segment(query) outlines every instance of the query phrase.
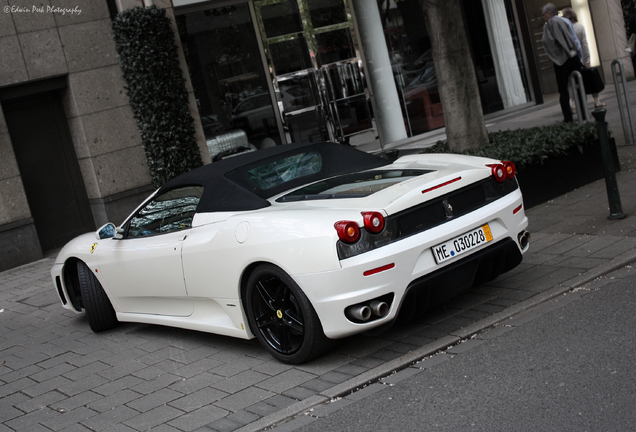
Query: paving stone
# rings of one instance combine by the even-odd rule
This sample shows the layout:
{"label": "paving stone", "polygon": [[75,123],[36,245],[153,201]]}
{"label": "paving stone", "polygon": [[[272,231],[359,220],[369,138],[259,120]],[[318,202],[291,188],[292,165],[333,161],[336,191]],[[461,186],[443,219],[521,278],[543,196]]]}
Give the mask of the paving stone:
{"label": "paving stone", "polygon": [[272,376],[275,376],[294,368],[292,365],[285,364],[275,360],[273,361],[267,361],[260,364],[254,367],[253,370]]}
{"label": "paving stone", "polygon": [[265,402],[262,402],[249,406],[245,409],[250,412],[254,413],[263,417],[278,411],[277,407],[270,405]]}
{"label": "paving stone", "polygon": [[138,384],[129,386],[132,390],[145,395],[152,393],[169,386],[172,384],[182,380],[179,377],[166,373],[155,378],[140,382]]}
{"label": "paving stone", "polygon": [[99,361],[96,361],[80,367],[73,366],[76,368],[69,372],[63,373],[62,375],[74,381],[85,378],[89,377],[110,367],[110,366],[106,364]]}
{"label": "paving stone", "polygon": [[143,413],[154,409],[184,396],[180,393],[169,389],[163,388],[127,403],[127,406]]}
{"label": "paving stone", "polygon": [[[3,402],[0,406],[0,418],[3,422],[7,422],[13,419],[21,417],[25,414],[25,411],[17,408],[4,399]],[[0,431],[2,430],[0,427]]]}
{"label": "paving stone", "polygon": [[236,412],[245,409],[245,408],[275,395],[274,393],[256,388],[249,388],[233,394],[215,403],[215,405],[229,411]]}
{"label": "paving stone", "polygon": [[154,409],[131,418],[124,421],[123,424],[139,431],[144,430],[148,430],[157,426],[167,423],[172,420],[179,417],[184,414],[183,411],[170,407],[165,404]]}
{"label": "paving stone", "polygon": [[97,415],[97,413],[84,407],[79,407],[79,408],[54,416],[39,422],[44,426],[54,430],[59,430],[75,424],[80,423],[88,419]]}
{"label": "paving stone", "polygon": [[116,407],[121,406],[138,399],[143,396],[139,393],[130,390],[126,389],[112,394],[106,397],[104,397],[85,403],[86,406],[96,411],[101,413],[109,411]]}
{"label": "paving stone", "polygon": [[69,396],[73,396],[102,385],[108,381],[106,379],[98,375],[93,375],[77,381],[68,381],[58,386],[59,391]]}
{"label": "paving stone", "polygon": [[211,385],[213,387],[219,390],[229,393],[235,393],[249,387],[257,384],[269,378],[267,375],[252,371],[246,371],[221,381],[219,381]]}
{"label": "paving stone", "polygon": [[225,378],[213,374],[208,372],[205,372],[198,375],[192,377],[186,378],[182,378],[169,386],[172,390],[178,391],[184,394],[188,394],[194,392],[211,385],[220,381],[225,380]]}
{"label": "paving stone", "polygon": [[[54,390],[36,397],[27,399],[26,401],[13,405],[18,409],[26,413],[41,409],[54,404],[69,397],[61,393],[56,390]],[[4,416],[0,416],[0,418],[5,418]],[[4,404],[7,402],[3,400]]]}
{"label": "paving stone", "polygon": [[308,381],[303,384],[303,387],[317,392],[321,392],[333,386],[333,383],[321,380],[322,379],[315,379]]}
{"label": "paving stone", "polygon": [[315,395],[320,392],[314,389],[310,389],[300,386],[299,387],[295,387],[288,390],[283,393],[284,395],[297,400],[303,400]]}
{"label": "paving stone", "polygon": [[125,389],[135,387],[137,384],[145,382],[141,379],[130,375],[128,376],[122,377],[102,385],[96,387],[91,390],[103,396],[107,396],[122,390]]}
{"label": "paving stone", "polygon": [[208,424],[206,430],[209,430],[219,432],[230,432],[235,430],[243,426],[244,424],[233,421],[226,417],[215,421]]}
{"label": "paving stone", "polygon": [[259,419],[259,416],[246,410],[242,410],[229,414],[226,418],[234,422],[244,425],[251,423]]}
{"label": "paving stone", "polygon": [[168,424],[181,431],[192,431],[224,417],[228,414],[228,411],[212,405],[205,406],[171,420]]}
{"label": "paving stone", "polygon": [[[73,384],[75,383],[63,377],[55,377],[46,381],[20,389],[23,393],[31,397],[36,397],[43,394],[53,390],[58,389],[64,385],[69,384]],[[19,383],[23,380],[19,380],[11,384]]]}
{"label": "paving stone", "polygon": [[143,369],[147,366],[142,363],[134,361],[126,361],[103,371],[99,372],[99,375],[109,380],[115,380],[122,377],[133,374],[135,372]]}
{"label": "paving stone", "polygon": [[[175,374],[184,377],[191,377],[200,374],[204,372],[211,371],[216,375],[227,376],[217,372],[218,368],[224,364],[219,361],[211,358],[204,358],[182,367],[174,371]],[[241,370],[247,370],[242,368]]]}
{"label": "paving stone", "polygon": [[209,387],[207,387],[184,396],[169,403],[172,406],[186,412],[190,412],[210,404],[228,396],[228,393]]}
{"label": "paving stone", "polygon": [[300,385],[317,377],[315,376],[317,375],[295,369],[289,369],[271,378],[266,379],[256,384],[260,388],[276,393],[282,393],[287,390]]}
{"label": "paving stone", "polygon": [[81,423],[93,431],[110,431],[112,427],[121,423],[138,415],[138,412],[123,405],[119,405],[107,411],[101,413],[83,421]]}

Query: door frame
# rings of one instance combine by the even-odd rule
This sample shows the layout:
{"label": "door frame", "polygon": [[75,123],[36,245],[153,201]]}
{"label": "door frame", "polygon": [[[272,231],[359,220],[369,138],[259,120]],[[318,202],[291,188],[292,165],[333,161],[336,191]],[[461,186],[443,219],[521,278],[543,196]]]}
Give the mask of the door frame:
{"label": "door frame", "polygon": [[[4,112],[10,106],[28,102],[37,98],[47,98],[52,111],[52,118],[55,124],[55,132],[59,140],[66,167],[73,189],[72,193],[77,202],[82,227],[78,227],[78,231],[84,232],[94,230],[95,224],[83,178],[79,165],[64,108],[62,93],[67,86],[66,75],[53,78],[0,89],[0,101]],[[38,222],[31,209],[33,197],[29,197],[27,189],[25,195],[30,208],[31,216],[40,241],[40,248],[45,252],[52,249],[42,245],[43,234],[38,228]],[[21,178],[26,175],[21,169],[17,156],[14,156],[19,169]],[[7,127],[11,136],[10,126],[7,120]],[[12,147],[16,144],[12,141]]]}

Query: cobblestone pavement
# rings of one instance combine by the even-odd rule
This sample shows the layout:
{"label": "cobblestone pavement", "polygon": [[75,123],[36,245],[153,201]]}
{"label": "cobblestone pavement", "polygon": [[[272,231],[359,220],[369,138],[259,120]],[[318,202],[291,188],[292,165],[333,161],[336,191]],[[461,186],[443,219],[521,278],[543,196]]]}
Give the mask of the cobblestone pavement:
{"label": "cobblestone pavement", "polygon": [[530,249],[520,266],[492,282],[460,296],[409,325],[396,326],[382,335],[360,335],[343,340],[331,353],[306,365],[290,366],[275,361],[256,342],[158,326],[124,323],[110,332],[92,334],[84,316],[71,313],[60,306],[49,273],[53,260],[49,258],[0,273],[0,431],[146,431],[254,431],[263,429],[321,403],[375,381],[430,354],[454,344],[517,313],[636,260],[636,195],[635,146],[620,146],[622,170],[617,176],[626,220],[609,220],[605,184],[602,180],[527,211],[533,236]]}

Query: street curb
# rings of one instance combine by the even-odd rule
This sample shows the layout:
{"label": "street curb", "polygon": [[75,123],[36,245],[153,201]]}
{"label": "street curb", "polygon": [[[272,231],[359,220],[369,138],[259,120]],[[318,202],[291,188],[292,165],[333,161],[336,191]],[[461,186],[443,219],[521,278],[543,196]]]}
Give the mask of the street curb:
{"label": "street curb", "polygon": [[399,357],[304,400],[300,401],[234,431],[237,432],[257,432],[308,411],[333,399],[353,392],[395,372],[406,368],[421,360],[453,345],[503,321],[594,280],[602,276],[636,261],[636,248],[618,257],[614,258],[560,284],[548,290],[538,293],[532,297],[515,304],[498,313],[493,314],[459,330],[425,345],[414,351],[409,352]]}

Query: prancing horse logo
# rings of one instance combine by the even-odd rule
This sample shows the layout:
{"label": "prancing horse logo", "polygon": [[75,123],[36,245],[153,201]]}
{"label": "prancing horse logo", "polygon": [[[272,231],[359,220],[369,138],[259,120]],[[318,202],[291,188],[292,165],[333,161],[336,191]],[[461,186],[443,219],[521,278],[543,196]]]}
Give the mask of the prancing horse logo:
{"label": "prancing horse logo", "polygon": [[445,200],[441,203],[443,203],[445,211],[447,217],[452,217],[453,215],[453,208],[447,200]]}

